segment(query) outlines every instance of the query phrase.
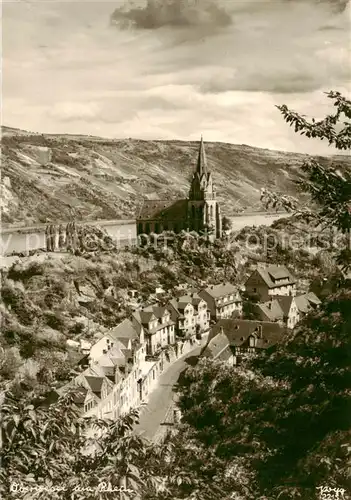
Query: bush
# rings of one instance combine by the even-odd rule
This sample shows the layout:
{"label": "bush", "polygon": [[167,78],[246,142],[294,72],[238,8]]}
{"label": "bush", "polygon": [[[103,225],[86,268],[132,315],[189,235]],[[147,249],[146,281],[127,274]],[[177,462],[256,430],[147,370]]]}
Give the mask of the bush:
{"label": "bush", "polygon": [[65,319],[60,313],[56,312],[47,312],[45,313],[44,314],[43,319],[47,325],[51,328],[55,330],[63,331],[65,328]]}
{"label": "bush", "polygon": [[20,352],[19,348],[15,346],[5,350],[1,360],[0,367],[0,376],[6,380],[13,380],[23,362]]}
{"label": "bush", "polygon": [[26,265],[24,265],[21,263],[16,263],[11,266],[8,272],[8,278],[16,281],[20,281],[20,280],[24,282],[28,281],[31,277],[36,276],[40,276],[44,274],[44,268],[42,264],[38,262],[33,261]]}

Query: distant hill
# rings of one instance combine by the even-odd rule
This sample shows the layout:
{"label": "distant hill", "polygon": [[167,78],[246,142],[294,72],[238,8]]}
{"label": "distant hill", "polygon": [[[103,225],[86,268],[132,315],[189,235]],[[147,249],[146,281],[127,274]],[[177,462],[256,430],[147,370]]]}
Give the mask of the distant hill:
{"label": "distant hill", "polygon": [[[2,126],[2,222],[9,224],[19,222],[26,224],[67,219],[73,216],[76,220],[85,219],[112,219],[133,217],[144,197],[167,199],[187,196],[190,180],[197,158],[198,143],[181,141],[148,141],[132,139],[112,140],[91,136],[38,134]],[[209,167],[213,172],[218,198],[222,205],[222,212],[230,216],[240,209],[260,210],[260,188],[265,187],[298,197],[293,181],[301,174],[299,169],[306,155],[261,149],[243,145],[210,142],[205,144]],[[351,159],[345,155],[318,159],[323,163],[332,164],[351,169]]]}

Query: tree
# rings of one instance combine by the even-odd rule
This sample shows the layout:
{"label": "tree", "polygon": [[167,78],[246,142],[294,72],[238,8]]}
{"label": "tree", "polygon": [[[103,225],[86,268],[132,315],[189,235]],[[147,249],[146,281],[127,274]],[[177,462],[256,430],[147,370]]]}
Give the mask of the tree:
{"label": "tree", "polygon": [[[278,202],[289,211],[293,210],[301,217],[309,221],[327,228],[334,227],[341,232],[349,235],[349,245],[338,253],[338,263],[345,269],[351,267],[351,170],[335,166],[322,166],[316,159],[310,158],[302,164],[303,178],[296,181],[301,190],[310,194],[315,206],[312,210],[299,207],[296,199],[264,190],[260,198],[266,202],[266,207],[271,203],[274,207]],[[291,110],[285,105],[277,106],[287,123],[294,127],[295,132],[310,138],[315,138],[328,141],[329,145],[334,147],[338,150],[351,150],[351,101],[342,96],[339,92],[329,91],[326,96],[333,101],[336,112],[317,122],[313,117],[310,122],[303,116]]]}
{"label": "tree", "polygon": [[[0,494],[5,498],[11,498],[60,500],[67,497],[76,500],[106,500],[113,497],[119,500],[213,500],[234,498],[230,494],[240,488],[233,477],[225,475],[222,469],[223,462],[214,457],[211,450],[206,451],[201,444],[188,440],[186,433],[166,436],[165,442],[158,445],[149,443],[133,432],[134,427],[138,420],[138,411],[134,410],[128,415],[116,421],[101,421],[94,418],[80,418],[73,393],[68,394],[49,406],[25,405],[8,393],[2,402],[2,467],[0,473]],[[87,437],[87,432],[95,429],[97,434],[93,437]],[[116,492],[105,490],[103,485],[110,485]]]}
{"label": "tree", "polygon": [[[107,499],[111,494],[102,490],[102,483],[110,484],[117,489],[122,488],[135,492],[131,495],[127,492],[115,493],[114,498],[126,499],[133,498],[159,498],[158,488],[162,481],[159,472],[165,464],[159,448],[149,445],[131,432],[138,416],[137,410],[115,422],[90,419],[81,419],[72,394],[66,396],[47,408],[24,404],[15,400],[9,393],[2,405],[2,468],[0,474],[0,491],[4,498],[11,498],[15,483],[28,488],[34,487],[43,489],[35,498],[42,499],[53,499],[70,498],[75,491],[74,498],[78,500]],[[102,434],[99,438],[87,438],[86,432],[93,427]],[[33,498],[30,493],[26,496],[22,493],[22,498]],[[92,447],[92,451],[88,454],[87,446]]]}
{"label": "tree", "polygon": [[230,230],[232,227],[232,220],[225,216],[223,216],[222,221],[222,227],[223,231],[230,231]]}

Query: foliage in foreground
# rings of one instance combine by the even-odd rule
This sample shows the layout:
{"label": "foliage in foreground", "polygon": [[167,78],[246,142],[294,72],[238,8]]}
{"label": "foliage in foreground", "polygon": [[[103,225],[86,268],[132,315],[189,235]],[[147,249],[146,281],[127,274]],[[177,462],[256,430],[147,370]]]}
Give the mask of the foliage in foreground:
{"label": "foliage in foreground", "polygon": [[[0,478],[0,493],[4,498],[43,499],[106,500],[112,497],[124,500],[169,500],[173,499],[204,500],[227,499],[226,493],[238,490],[238,486],[230,476],[226,477],[221,469],[213,468],[213,459],[206,464],[204,451],[194,443],[185,442],[176,437],[168,436],[163,444],[155,445],[147,442],[133,432],[134,426],[138,419],[137,409],[115,422],[80,418],[71,396],[67,395],[47,408],[36,407],[18,402],[8,394],[2,405],[2,435],[3,445]],[[92,429],[99,434],[93,437],[87,437],[88,433],[92,436]],[[217,465],[224,465],[217,459]]]}
{"label": "foliage in foreground", "polygon": [[[271,192],[265,190],[263,197],[268,205],[280,203],[288,209],[293,209],[303,218],[313,224],[328,227],[333,226],[343,233],[350,235],[351,225],[351,171],[334,165],[330,166],[323,166],[315,159],[309,159],[304,162],[302,168],[306,178],[296,181],[301,190],[310,194],[315,205],[313,211],[300,207],[297,203]],[[351,101],[342,96],[339,92],[332,91],[326,94],[333,103],[336,112],[318,121],[314,119],[310,122],[302,115],[288,109],[287,105],[277,106],[286,122],[294,128],[295,132],[310,138],[315,138],[327,141],[329,145],[334,147],[338,150],[347,151],[351,150]],[[351,266],[351,239],[349,246],[341,249],[338,260],[340,265],[347,269]]]}

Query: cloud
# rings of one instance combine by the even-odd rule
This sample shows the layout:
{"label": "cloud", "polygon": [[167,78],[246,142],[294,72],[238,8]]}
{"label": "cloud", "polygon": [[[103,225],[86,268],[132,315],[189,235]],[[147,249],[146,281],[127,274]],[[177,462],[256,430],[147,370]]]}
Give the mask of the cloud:
{"label": "cloud", "polygon": [[230,14],[222,7],[210,0],[178,0],[146,0],[146,4],[142,7],[136,8],[127,6],[116,9],[111,16],[111,21],[122,27],[132,27],[149,30],[168,26],[173,27],[195,27],[218,28],[229,26],[232,21]]}
{"label": "cloud", "polygon": [[[120,138],[127,137],[196,140],[202,131],[205,139],[248,144],[276,149],[324,153],[333,151],[318,141],[310,141],[298,135],[284,123],[275,105],[284,103],[301,113],[321,119],[329,111],[323,91],[348,89],[350,80],[348,55],[349,39],[349,13],[335,10],[330,3],[311,0],[248,0],[242,1],[216,0],[215,6],[230,17],[223,23],[213,14],[189,16],[192,8],[200,9],[200,0],[197,7],[187,3],[184,10],[168,8],[161,14],[143,3],[138,10],[129,4],[125,10],[130,29],[120,29],[109,25],[111,2],[27,2],[30,7],[5,3],[3,18],[3,124],[41,132],[89,134]],[[157,18],[145,21],[150,12]]]}
{"label": "cloud", "polygon": [[49,115],[53,118],[63,122],[75,121],[80,120],[85,120],[96,119],[98,115],[99,111],[99,105],[95,102],[86,102],[82,103],[76,102],[59,102],[54,105],[49,111]]}

